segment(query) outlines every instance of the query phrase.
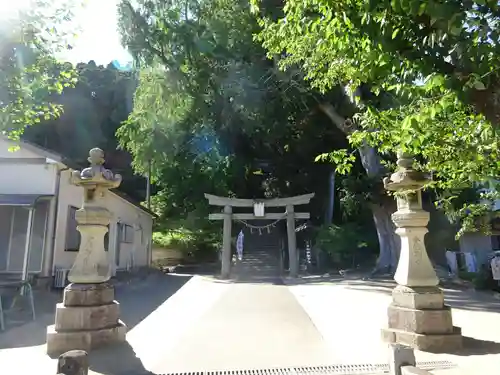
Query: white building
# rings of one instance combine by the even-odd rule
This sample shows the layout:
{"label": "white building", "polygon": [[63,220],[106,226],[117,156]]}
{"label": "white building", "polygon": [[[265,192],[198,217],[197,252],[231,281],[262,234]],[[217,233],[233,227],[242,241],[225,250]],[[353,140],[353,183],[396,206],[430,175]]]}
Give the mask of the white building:
{"label": "white building", "polygon": [[[460,238],[459,243],[461,252],[474,254],[476,260],[479,265],[486,263],[493,252],[500,251],[500,217],[496,217],[490,222],[492,231],[490,236],[482,233],[466,233]],[[492,211],[499,213],[500,211],[500,200],[495,200],[492,204]],[[480,192],[486,192],[490,189],[480,189]]]}
{"label": "white building", "polygon": [[[75,212],[81,205],[83,197],[83,188],[70,184],[70,170],[61,156],[22,141],[18,150],[13,152],[8,149],[17,144],[2,136],[0,142],[0,273],[19,274],[36,274],[42,277],[52,277],[56,269],[69,270],[73,263],[79,247],[80,235],[76,228]],[[153,214],[116,191],[110,191],[105,200],[106,208],[114,215],[104,242],[116,270],[150,265],[151,260],[151,246]],[[28,231],[32,233],[26,242]],[[31,227],[27,224],[31,217]]]}

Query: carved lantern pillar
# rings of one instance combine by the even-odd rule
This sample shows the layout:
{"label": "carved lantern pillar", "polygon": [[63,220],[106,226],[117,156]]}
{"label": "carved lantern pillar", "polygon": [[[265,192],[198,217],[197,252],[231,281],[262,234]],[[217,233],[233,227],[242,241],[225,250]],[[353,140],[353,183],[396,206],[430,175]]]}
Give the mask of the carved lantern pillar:
{"label": "carved lantern pillar", "polygon": [[462,343],[460,329],[453,326],[450,306],[445,306],[443,293],[438,286],[439,280],[432,265],[427,253],[424,240],[429,220],[429,213],[423,210],[421,190],[428,181],[427,177],[421,172],[413,168],[414,161],[410,156],[403,153],[398,153],[398,170],[389,177],[384,179],[384,184],[387,190],[396,192],[397,210],[392,216],[393,221],[397,227],[396,232],[401,238],[401,252],[397,269],[394,278],[399,285],[392,292],[392,302],[388,309],[389,323],[389,328],[383,330],[383,337],[387,342],[404,344],[420,350],[429,351],[447,351],[460,348]]}
{"label": "carved lantern pillar", "polygon": [[111,276],[111,263],[104,248],[104,238],[113,214],[105,208],[105,198],[109,189],[118,187],[121,181],[121,175],[115,175],[109,170],[104,168],[104,155],[102,150],[95,148],[90,150],[89,157],[90,166],[82,171],[74,171],[71,176],[72,183],[83,188],[83,205],[76,213],[77,228],[81,235],[80,247],[74,263],[68,275],[70,283],[64,290],[63,302],[56,305],[55,324],[47,327],[47,353],[51,356],[72,350],[82,350],[89,351],[95,348],[109,344],[123,342],[126,338],[127,327],[120,319],[120,305],[114,298],[114,286],[108,282]]}

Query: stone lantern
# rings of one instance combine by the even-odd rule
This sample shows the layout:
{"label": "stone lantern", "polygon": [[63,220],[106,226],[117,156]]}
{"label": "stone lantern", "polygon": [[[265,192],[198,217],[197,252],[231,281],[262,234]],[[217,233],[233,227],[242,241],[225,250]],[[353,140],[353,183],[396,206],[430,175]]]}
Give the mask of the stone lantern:
{"label": "stone lantern", "polygon": [[401,237],[401,251],[398,265],[394,278],[398,285],[392,292],[392,302],[388,310],[389,323],[388,328],[383,330],[383,339],[388,342],[406,345],[419,350],[436,352],[451,351],[461,348],[462,343],[461,330],[453,326],[450,306],[445,306],[443,292],[438,286],[439,280],[428,256],[424,240],[430,215],[422,207],[422,199],[421,190],[428,181],[427,177],[421,172],[413,168],[414,159],[405,153],[398,153],[397,171],[384,180],[385,189],[396,192],[397,206],[398,210],[391,216],[397,228],[396,233]]}
{"label": "stone lantern", "polygon": [[90,150],[88,160],[91,166],[81,171],[73,171],[71,177],[71,184],[83,187],[83,201],[82,206],[76,213],[77,228],[81,235],[80,247],[74,263],[68,275],[70,283],[65,289],[62,303],[57,304],[56,311],[55,325],[49,326],[47,330],[47,353],[51,355],[73,350],[82,350],[89,351],[94,348],[108,344],[125,341],[126,331],[126,325],[119,319],[120,313],[119,303],[114,300],[114,287],[108,282],[112,273],[111,263],[104,247],[104,238],[113,214],[105,208],[104,200],[109,189],[118,187],[121,182],[121,176],[114,174],[103,166],[104,162],[104,152],[98,148]]}

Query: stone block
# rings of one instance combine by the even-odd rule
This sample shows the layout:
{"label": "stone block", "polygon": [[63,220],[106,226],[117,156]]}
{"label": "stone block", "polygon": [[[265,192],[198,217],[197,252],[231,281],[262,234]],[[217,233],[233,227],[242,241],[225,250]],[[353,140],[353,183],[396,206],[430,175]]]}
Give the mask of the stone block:
{"label": "stone block", "polygon": [[76,284],[72,283],[67,286],[64,291],[63,304],[66,306],[94,306],[111,304],[114,300],[114,286],[108,283],[92,284]]}
{"label": "stone block", "polygon": [[452,353],[462,349],[462,342],[461,329],[457,327],[453,327],[453,333],[447,334],[422,334],[411,332],[388,328],[382,330],[382,340],[389,343],[396,343],[408,346],[414,349],[430,352],[439,353]]}
{"label": "stone block", "polygon": [[392,293],[393,305],[414,309],[442,309],[444,305],[444,296],[442,290],[438,287],[409,287],[400,285],[393,289]]}
{"label": "stone block", "polygon": [[448,334],[453,333],[453,326],[451,309],[447,306],[439,310],[432,309],[430,310],[420,310],[397,306],[391,304],[388,309],[389,328],[423,334]]}
{"label": "stone block", "polygon": [[52,355],[59,355],[70,350],[82,350],[88,352],[91,348],[91,338],[90,334],[86,331],[74,332],[57,332],[55,329],[55,325],[47,326],[47,344],[47,354]]}
{"label": "stone block", "polygon": [[80,350],[71,350],[59,356],[58,360],[57,369],[57,374],[64,375],[88,375],[89,366],[88,355],[86,351]]}
{"label": "stone block", "polygon": [[126,340],[127,327],[126,327],[125,323],[120,320],[116,326],[108,329],[104,329],[95,331],[91,331],[91,345],[92,349],[99,348],[107,345],[111,343],[118,343],[125,342]]}
{"label": "stone block", "polygon": [[59,355],[70,350],[83,350],[89,352],[90,350],[114,343],[120,343],[126,340],[127,327],[122,321],[118,321],[118,324],[112,327],[96,330],[68,331],[55,331],[55,325],[49,326],[47,330],[47,354],[52,356],[55,355]]}
{"label": "stone block", "polygon": [[117,301],[113,301],[111,304],[92,306],[66,306],[62,303],[56,304],[55,329],[58,331],[93,330],[116,326],[117,323],[120,317],[120,306]]}

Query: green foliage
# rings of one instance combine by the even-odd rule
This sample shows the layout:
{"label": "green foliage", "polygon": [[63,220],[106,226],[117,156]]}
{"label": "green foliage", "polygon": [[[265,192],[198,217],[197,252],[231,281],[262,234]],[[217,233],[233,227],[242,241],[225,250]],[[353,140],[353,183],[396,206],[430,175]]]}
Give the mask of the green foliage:
{"label": "green foliage", "polygon": [[459,278],[463,280],[471,282],[475,279],[476,275],[477,274],[473,272],[463,271],[459,271],[458,274]]}
{"label": "green foliage", "polygon": [[188,244],[192,237],[188,231],[182,230],[177,231],[163,232],[154,232],[152,238],[154,244],[161,247],[167,248],[171,248],[173,247],[180,250],[188,249],[187,243]]}
{"label": "green foliage", "polygon": [[51,95],[60,94],[65,87],[73,86],[76,82],[76,76],[71,66],[57,63],[54,54],[59,53],[68,46],[69,33],[65,32],[73,14],[71,9],[75,7],[74,1],[59,4],[42,0],[36,0],[31,3],[29,8],[18,13],[18,17],[5,20],[0,27],[0,131],[5,131],[12,139],[18,139],[23,132],[25,128],[58,116],[62,113],[62,106],[51,101]]}
{"label": "green foliage", "polygon": [[140,1],[137,7],[123,0],[120,6],[122,38],[141,65],[149,65],[139,74],[139,85],[134,98],[134,109],[128,120],[118,132],[122,146],[131,151],[134,156],[134,166],[137,171],[144,171],[149,160],[153,161],[152,178],[163,190],[161,196],[171,207],[170,214],[188,214],[204,201],[203,192],[230,194],[234,187],[227,184],[238,178],[243,181],[250,167],[247,161],[236,160],[232,152],[240,142],[238,138],[245,129],[259,124],[259,109],[262,92],[256,84],[261,72],[262,65],[250,63],[255,46],[250,38],[255,23],[241,5],[222,0],[211,3],[186,2],[181,4]]}
{"label": "green foliage", "polygon": [[375,253],[377,248],[377,239],[372,230],[367,230],[367,228],[362,226],[357,223],[350,222],[339,226],[335,225],[325,226],[321,227],[317,232],[315,242],[315,246],[329,254],[342,260],[350,259],[355,254],[361,252],[365,254]]}
{"label": "green foliage", "polygon": [[219,248],[219,243],[209,233],[192,231],[184,228],[179,228],[163,232],[153,232],[153,243],[158,246],[166,248],[171,248],[179,250],[186,253],[207,250],[212,250],[214,251]]}
{"label": "green foliage", "polygon": [[456,235],[457,239],[466,233],[475,232],[480,232],[488,235],[491,234],[491,220],[497,216],[494,210],[495,203],[500,198],[500,194],[494,189],[480,191],[477,187],[473,188],[464,189],[453,194],[450,192],[438,198],[436,202],[436,206],[445,212],[450,222],[461,224],[460,228]]}
{"label": "green foliage", "polygon": [[475,275],[472,281],[476,290],[492,290],[500,292],[500,287],[497,281],[493,279],[491,268],[487,265],[483,265]]}
{"label": "green foliage", "polygon": [[[304,67],[308,79],[316,86],[327,89],[338,83],[348,84],[355,88],[364,83],[371,83],[376,94],[380,90],[393,91],[397,89],[408,95],[413,92],[415,80],[426,78],[428,88],[437,87],[444,93],[449,88],[456,92],[471,89],[470,95],[496,84],[499,59],[498,3],[493,1],[447,2],[441,3],[429,1],[409,0],[339,1],[332,3],[314,0],[301,1],[287,0],[283,9],[283,16],[276,21],[263,15],[260,22],[265,29],[259,37],[271,54],[286,52],[286,57],[281,62],[285,68],[296,64]],[[258,11],[259,2],[254,2],[254,10]]]}
{"label": "green foliage", "polygon": [[185,221],[170,222],[169,227],[161,226],[153,234],[153,243],[161,247],[167,248],[171,248],[182,251],[186,253],[208,252],[215,253],[221,248],[221,233],[220,229],[213,226],[202,226],[194,227],[193,224]]}
{"label": "green foliage", "polygon": [[[350,92],[358,107],[358,113],[353,117],[349,139],[352,149],[371,144],[383,155],[390,155],[399,148],[416,156],[421,170],[432,173],[434,178],[430,185],[440,190],[456,190],[482,183],[499,174],[500,80],[499,3],[491,1],[445,2],[408,0],[343,1],[328,2],[313,0],[285,0],[282,14],[278,17],[254,0],[252,9],[259,14],[262,31],[256,37],[267,48],[269,57],[281,56],[279,65],[284,69],[295,69],[299,65],[312,86],[325,92],[340,85]],[[344,164],[338,172],[347,173],[354,161],[338,157],[347,153],[338,151],[333,159]],[[370,95],[366,95],[361,88],[370,85]]]}
{"label": "green foliage", "polygon": [[348,174],[352,170],[353,164],[356,160],[355,155],[351,152],[350,154],[345,148],[340,150],[336,150],[328,153],[323,153],[319,155],[315,158],[315,161],[327,161],[331,163],[336,165],[336,172],[342,174]]}
{"label": "green foliage", "polygon": [[497,281],[493,279],[491,268],[487,265],[483,265],[478,272],[472,272],[460,271],[459,274],[460,279],[465,280],[471,282],[476,290],[489,290],[500,291],[500,288]]}
{"label": "green foliage", "polygon": [[[135,76],[132,72],[119,70],[112,64],[105,66],[98,66],[91,60],[89,63],[80,63],[73,69],[78,76],[78,83],[73,87],[66,87],[60,95],[52,94],[50,98],[51,102],[58,106],[64,107],[64,112],[58,118],[41,121],[38,125],[26,129],[22,138],[64,156],[81,168],[87,167],[88,151],[94,147],[99,147],[104,150],[107,167],[122,175],[123,180],[119,189],[137,201],[144,200],[146,183],[143,177],[134,174],[131,164],[132,158],[128,152],[118,149],[118,140],[115,134],[122,122],[126,120],[131,110],[133,94],[136,84]],[[52,70],[58,70],[56,65]]]}
{"label": "green foliage", "polygon": [[[153,201],[153,207],[165,224],[172,219],[196,218],[198,225],[206,225],[209,208],[203,193],[253,198],[296,195],[313,190],[319,195],[329,188],[323,172],[329,168],[314,162],[314,157],[319,153],[335,149],[345,142],[314,109],[318,105],[315,97],[296,75],[280,72],[271,61],[266,59],[265,51],[252,35],[258,31],[258,26],[245,1],[229,0],[209,0],[202,2],[122,1],[120,6],[121,30],[123,41],[133,53],[139,65],[138,86],[134,99],[134,110],[118,132],[122,147],[130,151],[134,157],[133,164],[136,171],[142,173],[147,169],[148,162],[152,160],[152,178],[159,190]],[[318,212],[324,209],[322,202],[318,201]]]}
{"label": "green foliage", "polygon": [[352,174],[342,179],[338,193],[343,221],[347,222],[368,223],[372,222],[370,207],[370,203],[376,203],[380,198],[376,195],[377,187],[380,183],[373,179],[369,178],[365,175],[354,175]]}

